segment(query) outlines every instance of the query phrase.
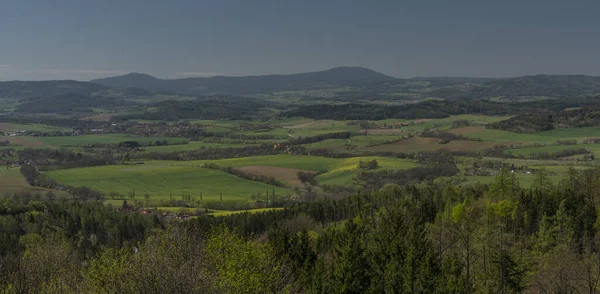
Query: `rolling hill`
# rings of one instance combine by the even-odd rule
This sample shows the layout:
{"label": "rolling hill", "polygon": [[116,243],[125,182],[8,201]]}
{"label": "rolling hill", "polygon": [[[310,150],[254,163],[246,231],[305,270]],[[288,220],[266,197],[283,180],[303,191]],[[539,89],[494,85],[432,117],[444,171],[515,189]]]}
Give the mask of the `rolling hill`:
{"label": "rolling hill", "polygon": [[64,94],[36,99],[32,99],[29,101],[19,105],[16,109],[17,112],[28,113],[63,113],[67,114],[75,112],[93,112],[93,108],[111,108],[121,106],[134,105],[133,103],[113,97],[92,96],[73,93]]}
{"label": "rolling hill", "polygon": [[94,80],[90,82],[110,87],[132,87],[190,95],[207,94],[240,94],[261,93],[278,91],[316,89],[334,87],[357,85],[362,85],[368,83],[390,81],[395,80],[395,78],[361,67],[338,67],[323,71],[283,75],[270,75],[254,76],[232,77],[220,76],[201,78],[167,79],[159,79],[146,74],[132,73],[126,75]]}
{"label": "rolling hill", "polygon": [[67,93],[83,95],[90,95],[97,92],[109,90],[109,87],[93,83],[69,80],[55,80],[53,81],[14,81],[0,82],[0,97],[17,98],[27,98],[45,96],[53,96],[67,94]]}

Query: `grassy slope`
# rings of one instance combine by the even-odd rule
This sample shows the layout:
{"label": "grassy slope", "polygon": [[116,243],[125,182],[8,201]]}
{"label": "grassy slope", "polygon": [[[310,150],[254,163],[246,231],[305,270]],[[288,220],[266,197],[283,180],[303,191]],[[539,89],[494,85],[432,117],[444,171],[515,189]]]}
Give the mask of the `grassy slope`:
{"label": "grassy slope", "polygon": [[127,195],[135,189],[137,197],[142,197],[145,193],[149,193],[153,199],[168,197],[170,192],[176,197],[182,193],[187,193],[197,196],[202,191],[205,201],[218,201],[220,193],[228,200],[248,200],[253,193],[262,193],[266,190],[274,189],[278,195],[286,195],[291,193],[290,189],[275,187],[263,183],[242,179],[220,171],[198,168],[202,163],[211,162],[223,166],[241,167],[246,166],[271,166],[301,169],[315,171],[327,171],[318,177],[321,184],[347,184],[356,173],[360,160],[368,161],[376,159],[382,169],[400,169],[416,167],[417,163],[411,160],[377,157],[371,157],[336,159],[311,156],[273,155],[206,161],[189,161],[185,162],[169,161],[150,161],[143,165],[104,166],[50,171],[46,173],[60,183],[78,186],[87,186],[106,193],[114,191]]}
{"label": "grassy slope", "polygon": [[224,200],[249,200],[252,193],[263,193],[267,190],[275,189],[277,195],[286,195],[291,193],[290,189],[274,187],[263,183],[243,179],[220,171],[188,166],[131,165],[122,166],[108,166],[68,169],[46,172],[49,176],[61,183],[77,186],[87,186],[106,193],[114,191],[127,195],[134,190],[138,198],[142,200],[145,193],[150,194],[152,199],[163,198],[168,199],[171,192],[176,200],[182,192],[198,197],[202,191],[204,201],[218,201],[222,192]]}
{"label": "grassy slope", "polygon": [[516,156],[521,155],[528,156],[535,153],[541,153],[546,152],[548,153],[555,152],[567,149],[582,148],[586,149],[590,151],[596,155],[600,155],[600,144],[578,144],[574,145],[559,145],[538,147],[534,147],[514,149],[510,149],[505,151],[506,153],[510,153]]}
{"label": "grassy slope", "polygon": [[64,128],[51,126],[40,124],[25,124],[5,123],[0,123],[0,132],[23,131],[31,131],[46,132],[66,130],[70,130],[70,128]]}
{"label": "grassy slope", "polygon": [[279,155],[273,155],[246,157],[229,159],[213,160],[181,161],[148,161],[147,164],[152,165],[160,164],[171,165],[175,165],[198,166],[204,163],[214,163],[220,166],[230,166],[234,167],[253,166],[272,166],[288,168],[292,168],[315,171],[326,171],[330,172],[344,170],[355,169],[360,160],[369,161],[374,159],[378,161],[380,166],[386,168],[403,168],[416,166],[416,163],[412,160],[394,158],[378,157],[364,157],[342,158],[343,159],[314,156],[288,155],[283,154]]}
{"label": "grassy slope", "polygon": [[195,150],[203,148],[239,148],[243,147],[256,146],[257,144],[230,143],[208,143],[193,141],[188,144],[172,145],[143,147],[144,151],[140,152],[143,154],[145,153],[158,152],[173,152],[188,151]]}
{"label": "grassy slope", "polygon": [[[0,167],[0,197],[6,193],[29,192],[40,192],[44,193],[50,190],[43,188],[30,186],[20,172],[19,168],[12,168]],[[58,191],[54,191],[58,195],[67,195],[63,192]]]}
{"label": "grassy slope", "polygon": [[558,140],[572,139],[581,140],[592,137],[600,137],[600,128],[580,128],[556,129],[549,131],[540,132],[529,134],[522,134],[499,130],[488,129],[478,132],[468,134],[468,136],[478,138],[487,141],[500,141],[532,143],[538,142],[541,143],[549,143]]}
{"label": "grassy slope", "polygon": [[188,139],[180,138],[152,137],[142,137],[124,134],[104,134],[100,135],[92,135],[72,136],[50,137],[38,137],[45,145],[58,147],[61,146],[70,146],[87,145],[96,143],[101,144],[110,144],[119,143],[125,141],[136,141],[142,144],[150,142],[161,141],[165,140],[171,144],[181,143],[190,141]]}

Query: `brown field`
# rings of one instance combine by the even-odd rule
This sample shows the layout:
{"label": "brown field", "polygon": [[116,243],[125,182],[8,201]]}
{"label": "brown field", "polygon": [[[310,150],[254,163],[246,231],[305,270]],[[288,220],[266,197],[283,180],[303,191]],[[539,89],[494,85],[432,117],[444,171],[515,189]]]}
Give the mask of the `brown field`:
{"label": "brown field", "polygon": [[453,129],[448,130],[447,132],[459,135],[459,134],[464,135],[485,130],[485,127],[481,126],[470,126],[468,127],[464,127]]}
{"label": "brown field", "polygon": [[100,121],[110,121],[110,120],[113,116],[113,114],[109,113],[102,113],[96,115],[83,118],[83,120]]}
{"label": "brown field", "polygon": [[454,151],[480,151],[491,148],[495,146],[503,145],[504,143],[488,141],[466,141],[457,140],[449,142],[448,144],[439,145],[443,147],[437,149],[443,149],[445,148]]}
{"label": "brown field", "polygon": [[27,147],[41,147],[45,146],[44,143],[34,138],[30,137],[21,137],[18,136],[14,137],[0,137],[0,140],[5,141],[3,140],[7,140],[12,144],[10,145],[15,145]]}
{"label": "brown field", "polygon": [[404,152],[411,153],[423,151],[432,151],[438,149],[443,145],[437,144],[442,140],[435,138],[429,138],[413,137],[408,139],[388,144],[385,144],[367,148],[367,150],[372,151],[395,152]]}
{"label": "brown field", "polygon": [[367,131],[369,133],[367,134],[379,135],[398,134],[403,133],[404,131],[400,129],[371,129]]}
{"label": "brown field", "polygon": [[564,111],[570,111],[582,109],[582,107],[573,107],[569,108],[565,108]]}
{"label": "brown field", "polygon": [[[292,129],[310,128],[325,127],[331,126],[332,123],[337,123],[334,120],[320,120],[316,121],[290,126],[287,126],[283,128]],[[337,122],[338,123],[340,123],[341,122]]]}
{"label": "brown field", "polygon": [[45,192],[49,190],[47,189],[38,187],[34,187],[30,186],[17,168],[12,168],[0,167],[0,196],[6,193],[27,192]]}
{"label": "brown field", "polygon": [[0,123],[0,132],[4,132],[13,130],[13,124],[11,123]]}
{"label": "brown field", "polygon": [[435,138],[428,138],[414,137],[409,139],[387,144],[381,145],[368,148],[367,150],[373,151],[392,152],[404,152],[408,153],[423,152],[429,152],[444,149],[455,151],[481,151],[501,144],[503,143],[486,141],[482,142],[476,141],[466,141],[458,140],[452,141],[446,144],[438,144],[443,140]]}
{"label": "brown field", "polygon": [[312,173],[311,171],[306,171],[299,169],[286,168],[269,166],[244,166],[236,169],[252,174],[261,175],[269,177],[273,177],[278,180],[282,182],[287,183],[295,187],[302,187],[302,183],[297,179],[297,173],[301,171]]}
{"label": "brown field", "polygon": [[434,119],[414,119],[416,120],[411,120],[407,122],[412,122],[416,124],[421,123],[432,121]]}

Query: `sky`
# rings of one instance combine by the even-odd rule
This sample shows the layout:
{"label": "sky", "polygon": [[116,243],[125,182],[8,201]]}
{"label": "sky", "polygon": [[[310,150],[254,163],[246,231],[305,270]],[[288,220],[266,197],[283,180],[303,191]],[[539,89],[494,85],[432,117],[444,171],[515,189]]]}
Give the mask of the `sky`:
{"label": "sky", "polygon": [[220,75],[232,76],[293,73],[323,70],[338,66],[362,66],[396,77],[445,76],[505,77],[538,74],[577,74],[600,75],[600,1],[510,0],[497,1],[479,0],[402,0],[294,0],[255,1],[207,0],[182,1],[174,0],[1,0],[0,8],[0,80],[48,80],[65,79],[86,80],[135,72],[147,73],[160,78],[177,78]]}

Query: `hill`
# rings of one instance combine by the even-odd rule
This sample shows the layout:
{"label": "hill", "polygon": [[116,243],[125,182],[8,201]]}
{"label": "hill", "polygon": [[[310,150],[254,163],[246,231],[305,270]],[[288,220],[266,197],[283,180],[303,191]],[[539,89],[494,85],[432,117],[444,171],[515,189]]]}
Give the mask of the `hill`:
{"label": "hill", "polygon": [[[480,83],[472,84],[465,79],[461,80],[465,83],[451,84],[431,90],[433,91],[428,93],[432,96],[447,99],[486,99],[498,97],[514,101],[519,101],[528,98],[542,97],[549,98],[569,98],[594,96],[600,94],[600,77],[580,75],[534,75],[520,77],[484,80],[472,80]],[[423,79],[423,80],[440,82],[437,80],[431,80]],[[458,79],[455,81],[462,81]]]}
{"label": "hill", "polygon": [[98,79],[90,82],[111,87],[126,88],[145,88],[149,89],[154,87],[158,85],[161,81],[161,80],[152,76],[147,74],[135,73],[130,73],[125,75],[113,77]]}
{"label": "hill", "polygon": [[356,85],[394,80],[394,78],[363,67],[338,67],[324,71],[283,75],[269,75],[234,77],[219,76],[203,78],[165,79],[159,79],[145,74],[133,73],[121,76],[94,80],[90,82],[111,87],[132,87],[190,95],[207,94],[245,94],[292,90],[304,90]]}
{"label": "hill", "polygon": [[69,93],[84,95],[90,95],[97,92],[109,90],[109,87],[93,83],[69,80],[54,80],[52,81],[16,81],[0,82],[0,97],[15,98],[27,98],[43,96],[52,96],[61,95]]}
{"label": "hill", "polygon": [[600,77],[580,75],[536,75],[534,76],[527,76],[489,81],[485,83],[480,95],[489,97],[498,96],[512,97],[535,96],[544,96],[558,98],[566,98],[600,94]]}
{"label": "hill", "polygon": [[93,108],[100,108],[102,107],[109,108],[121,106],[133,105],[133,103],[113,97],[107,97],[84,95],[73,93],[67,93],[65,94],[34,99],[19,105],[16,110],[17,112],[30,113],[62,113],[69,114],[75,112],[93,112]]}

